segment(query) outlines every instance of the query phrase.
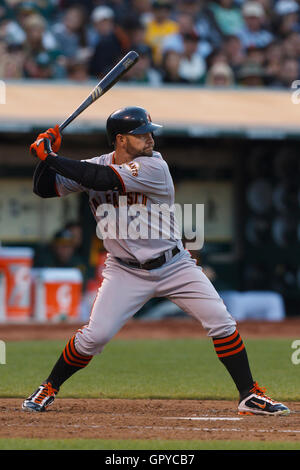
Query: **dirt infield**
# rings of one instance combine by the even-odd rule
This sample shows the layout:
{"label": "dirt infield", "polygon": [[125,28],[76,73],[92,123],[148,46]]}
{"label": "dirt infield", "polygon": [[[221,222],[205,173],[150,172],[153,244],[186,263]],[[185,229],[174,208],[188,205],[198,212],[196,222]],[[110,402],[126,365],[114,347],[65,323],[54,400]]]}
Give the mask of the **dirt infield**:
{"label": "dirt infield", "polygon": [[[163,400],[151,399],[144,400],[100,399],[67,399],[58,397],[47,413],[39,414],[21,411],[21,399],[0,399],[0,438],[35,438],[60,439],[64,438],[109,439],[145,439],[212,440],[229,439],[269,441],[300,441],[300,403],[289,403],[291,414],[285,417],[241,416],[237,414],[237,403],[229,401],[191,400]],[[125,339],[148,338],[168,338],[205,337],[205,333],[195,320],[183,318],[148,322],[140,320],[129,322],[116,337]],[[41,325],[1,325],[1,340],[12,341],[40,339],[58,339],[67,340],[80,325],[71,324]],[[300,319],[291,319],[279,324],[252,322],[239,324],[239,331],[243,337],[286,337],[293,338],[300,337]]]}
{"label": "dirt infield", "polygon": [[[148,338],[157,339],[180,338],[191,338],[206,337],[206,334],[199,322],[189,317],[166,319],[152,321],[134,320],[128,322],[116,336],[116,338],[131,339],[139,339]],[[12,323],[0,325],[0,339],[4,341],[14,341],[44,339],[58,339],[65,340],[70,338],[78,328],[82,327],[82,323],[78,324],[74,323],[42,324],[15,324]],[[292,318],[282,322],[260,322],[256,321],[239,323],[238,327],[240,334],[244,337],[254,338],[263,337],[277,337],[300,338],[300,318]]]}
{"label": "dirt infield", "polygon": [[237,415],[236,408],[236,403],[227,401],[162,400],[80,399],[57,399],[47,412],[40,414],[21,411],[21,399],[0,399],[0,438],[38,438],[51,439],[74,438],[101,439],[163,439],[186,440],[217,440],[227,439],[271,441],[299,441],[300,435],[300,404],[291,404],[292,414],[286,417],[242,416]]}

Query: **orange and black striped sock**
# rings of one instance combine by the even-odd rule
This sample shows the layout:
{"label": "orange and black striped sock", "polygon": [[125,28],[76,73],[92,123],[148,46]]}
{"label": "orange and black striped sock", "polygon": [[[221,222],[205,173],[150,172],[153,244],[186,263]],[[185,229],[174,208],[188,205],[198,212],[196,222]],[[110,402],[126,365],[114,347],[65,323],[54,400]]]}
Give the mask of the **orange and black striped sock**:
{"label": "orange and black striped sock", "polygon": [[237,330],[235,332],[227,337],[219,338],[213,338],[213,343],[218,357],[227,369],[231,376],[238,390],[242,396],[252,388],[254,382],[252,376],[245,346]]}
{"label": "orange and black striped sock", "polygon": [[76,350],[74,342],[75,342],[75,334],[69,341],[66,345],[61,355],[56,363],[53,368],[46,382],[50,382],[54,388],[58,390],[63,383],[72,375],[79,370],[87,366],[92,358],[94,356],[86,356],[79,354]]}

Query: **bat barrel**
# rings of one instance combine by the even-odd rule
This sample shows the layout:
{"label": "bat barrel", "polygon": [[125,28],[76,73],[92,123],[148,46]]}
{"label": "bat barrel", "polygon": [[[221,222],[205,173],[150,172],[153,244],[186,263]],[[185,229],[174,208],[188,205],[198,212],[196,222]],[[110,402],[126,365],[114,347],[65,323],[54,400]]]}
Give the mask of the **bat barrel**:
{"label": "bat barrel", "polygon": [[101,96],[109,90],[137,61],[139,59],[139,55],[134,51],[130,51],[107,73],[92,91],[88,97],[81,104],[64,122],[60,124],[59,129],[61,133],[78,115],[79,115],[88,107]]}

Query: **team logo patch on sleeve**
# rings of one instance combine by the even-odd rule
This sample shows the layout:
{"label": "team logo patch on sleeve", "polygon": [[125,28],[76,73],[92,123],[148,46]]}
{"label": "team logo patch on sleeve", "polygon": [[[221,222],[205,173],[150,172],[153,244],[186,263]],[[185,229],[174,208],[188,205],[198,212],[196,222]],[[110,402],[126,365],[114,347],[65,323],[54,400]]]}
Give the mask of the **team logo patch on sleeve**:
{"label": "team logo patch on sleeve", "polygon": [[121,166],[131,172],[132,176],[133,176],[137,177],[140,168],[140,164],[141,163],[132,161],[133,162],[125,163]]}

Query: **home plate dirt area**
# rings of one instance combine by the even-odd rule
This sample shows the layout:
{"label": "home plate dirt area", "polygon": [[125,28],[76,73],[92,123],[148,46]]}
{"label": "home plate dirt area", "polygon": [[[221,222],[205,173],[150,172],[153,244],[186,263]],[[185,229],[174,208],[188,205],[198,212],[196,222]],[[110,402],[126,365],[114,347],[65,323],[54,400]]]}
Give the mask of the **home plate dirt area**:
{"label": "home plate dirt area", "polygon": [[[291,409],[290,416],[238,416],[237,411],[237,403],[230,401],[196,400],[178,400],[138,399],[134,400],[112,399],[70,399],[58,397],[46,413],[21,412],[22,399],[8,398],[0,398],[0,438],[42,438],[52,439],[75,438],[108,439],[134,439],[221,440],[298,441],[300,440],[300,402],[285,402]],[[205,336],[205,333],[195,332],[195,321],[183,320],[165,320],[154,322],[133,321],[125,326],[117,336],[121,338],[168,338]],[[1,326],[1,336],[4,341],[11,341],[48,338],[65,339],[74,332],[76,325],[22,325],[21,329],[7,325]],[[299,320],[291,320],[280,324],[243,323],[238,327],[242,336],[255,337],[293,337],[299,329]]]}
{"label": "home plate dirt area", "polygon": [[300,403],[294,403],[290,404],[293,414],[285,417],[253,416],[241,416],[237,415],[234,403],[224,401],[172,400],[163,400],[79,399],[56,399],[54,406],[44,413],[25,412],[20,410],[21,399],[0,399],[0,438],[43,438],[52,439],[75,438],[106,439],[153,439],[200,440],[227,439],[271,441],[300,441]]}

